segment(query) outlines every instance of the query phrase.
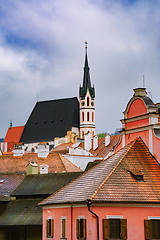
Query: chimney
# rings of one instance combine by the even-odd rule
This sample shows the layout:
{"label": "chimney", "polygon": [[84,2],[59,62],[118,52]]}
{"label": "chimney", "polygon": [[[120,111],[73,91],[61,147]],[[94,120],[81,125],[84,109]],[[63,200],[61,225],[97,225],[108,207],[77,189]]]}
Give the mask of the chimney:
{"label": "chimney", "polygon": [[41,158],[46,158],[48,156],[49,152],[49,144],[46,142],[42,142],[44,143],[39,143],[38,145],[37,154],[38,152],[38,157]]}
{"label": "chimney", "polygon": [[89,151],[91,148],[91,144],[92,146],[91,141],[91,133],[89,132],[87,133],[86,133],[84,137],[85,139],[84,140],[84,144],[85,150]]}
{"label": "chimney", "polygon": [[95,135],[93,139],[93,150],[96,150],[98,147],[98,136]]}
{"label": "chimney", "polygon": [[106,134],[105,139],[105,147],[109,145],[110,143],[110,135],[108,134]]}
{"label": "chimney", "polygon": [[41,164],[43,165],[40,165],[40,174],[48,174],[48,168],[49,166],[45,164]]}

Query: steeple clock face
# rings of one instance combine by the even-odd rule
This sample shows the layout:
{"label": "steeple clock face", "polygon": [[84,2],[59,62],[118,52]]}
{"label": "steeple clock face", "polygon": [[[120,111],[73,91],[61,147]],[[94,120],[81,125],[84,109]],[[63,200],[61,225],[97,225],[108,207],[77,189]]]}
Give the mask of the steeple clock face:
{"label": "steeple clock face", "polygon": [[91,105],[94,106],[94,102],[92,100]]}
{"label": "steeple clock face", "polygon": [[85,104],[84,100],[83,102],[82,100],[81,105],[84,106]]}

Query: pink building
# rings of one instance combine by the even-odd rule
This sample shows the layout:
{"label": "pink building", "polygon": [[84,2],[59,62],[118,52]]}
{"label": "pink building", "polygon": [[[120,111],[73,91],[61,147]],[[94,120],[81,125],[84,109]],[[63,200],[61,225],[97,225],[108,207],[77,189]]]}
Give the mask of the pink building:
{"label": "pink building", "polygon": [[115,151],[119,150],[120,148],[124,146],[137,137],[141,137],[149,149],[152,154],[156,157],[160,164],[160,103],[155,104],[147,95],[146,89],[144,88],[136,88],[138,89],[134,89],[134,94],[133,96],[128,103],[126,108],[124,112],[123,111],[124,117],[125,118],[121,120],[122,126],[121,136],[122,136],[120,144],[116,147]]}
{"label": "pink building", "polygon": [[117,152],[88,171],[83,174],[75,180],[39,204],[43,207],[43,240],[54,239],[52,240],[65,239],[69,240],[84,239],[91,240],[114,239],[142,240],[147,239],[160,239],[160,166],[155,157],[151,154],[141,138],[139,137],[134,140]]}

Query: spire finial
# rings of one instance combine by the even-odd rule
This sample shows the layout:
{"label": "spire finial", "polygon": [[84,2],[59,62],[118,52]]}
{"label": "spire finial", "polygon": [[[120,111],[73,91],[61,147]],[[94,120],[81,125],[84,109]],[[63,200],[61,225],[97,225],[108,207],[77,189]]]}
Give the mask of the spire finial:
{"label": "spire finial", "polygon": [[86,52],[87,54],[87,47],[88,43],[89,42],[85,41],[85,46]]}

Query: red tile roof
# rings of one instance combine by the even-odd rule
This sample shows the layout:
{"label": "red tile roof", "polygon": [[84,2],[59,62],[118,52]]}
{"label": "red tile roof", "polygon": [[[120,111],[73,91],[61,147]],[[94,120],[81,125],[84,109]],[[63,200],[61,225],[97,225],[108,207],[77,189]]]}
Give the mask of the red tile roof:
{"label": "red tile roof", "polygon": [[0,168],[0,173],[17,173],[19,174],[26,173],[27,169],[27,165],[31,162],[35,162],[39,166],[43,164],[45,164],[49,166],[48,170],[50,173],[59,172],[64,172],[64,171],[68,172],[72,172],[83,171],[80,169],[64,157],[59,153],[55,152],[50,152],[48,156],[45,158],[38,158],[38,154],[34,153],[26,153],[21,157],[14,157],[13,154],[5,154],[0,156],[1,167]]}
{"label": "red tile roof", "polygon": [[16,127],[8,128],[8,130],[4,140],[4,142],[12,142],[17,143],[19,142],[24,129],[24,126],[20,126]]}
{"label": "red tile roof", "polygon": [[105,158],[109,153],[110,151],[114,150],[115,146],[119,143],[120,139],[120,135],[114,135],[116,136],[111,136],[110,138],[110,142],[106,147],[105,144],[105,138],[99,139],[98,140],[98,148],[95,150],[93,150],[93,148],[89,151],[95,156]]}
{"label": "red tile roof", "polygon": [[[64,203],[71,202],[76,203],[80,202],[84,202],[88,199],[90,199],[94,202],[139,202],[143,203],[156,202],[160,202],[160,166],[156,159],[152,156],[148,149],[140,137],[139,137],[127,145],[119,151],[97,165],[85,173],[62,189],[45,200],[41,203],[42,205]],[[143,179],[136,180],[136,173],[139,172],[143,175]]]}
{"label": "red tile roof", "polygon": [[61,144],[54,148],[53,149],[52,151],[57,152],[55,151],[60,151],[64,150],[68,152],[68,148],[72,146],[74,144],[72,142],[69,142]]}

